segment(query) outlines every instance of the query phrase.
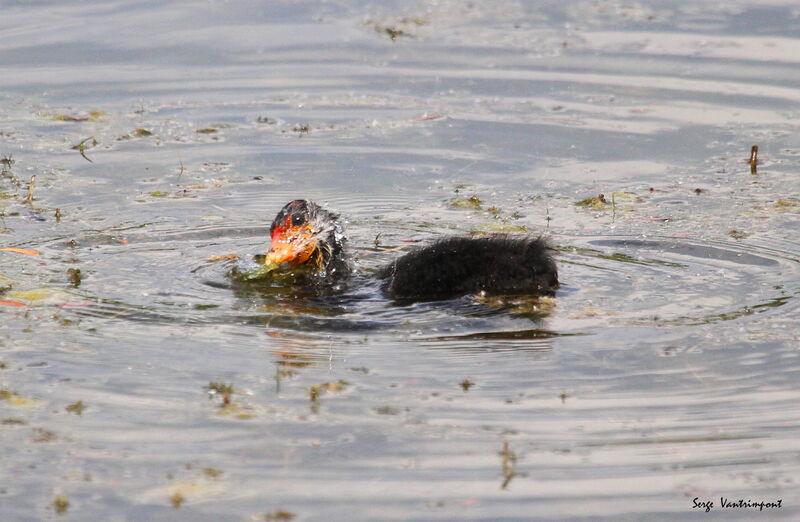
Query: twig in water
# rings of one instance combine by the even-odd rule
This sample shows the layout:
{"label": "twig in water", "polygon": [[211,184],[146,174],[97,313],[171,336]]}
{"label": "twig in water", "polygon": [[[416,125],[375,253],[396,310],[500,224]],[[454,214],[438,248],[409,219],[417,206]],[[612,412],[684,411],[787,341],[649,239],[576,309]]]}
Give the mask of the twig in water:
{"label": "twig in water", "polygon": [[758,146],[754,144],[751,148],[750,157],[748,161],[750,166],[750,170],[751,174],[757,174],[758,154]]}
{"label": "twig in water", "polygon": [[545,207],[546,211],[546,215],[545,219],[546,223],[546,231],[550,231],[549,230],[550,221],[552,221],[552,219],[549,215],[549,206],[547,206]]}
{"label": "twig in water", "polygon": [[180,168],[179,176],[177,181],[179,182],[181,177],[185,170],[182,160],[179,153],[178,152],[178,156]]}
{"label": "twig in water", "polygon": [[24,200],[25,203],[32,203],[36,177],[35,175],[32,175],[28,184],[28,192]]}
{"label": "twig in water", "polygon": [[615,195],[612,191],[612,196],[611,194],[612,200],[612,223],[616,222],[615,221],[616,213],[615,199]]}
{"label": "twig in water", "polygon": [[15,163],[11,155],[7,155],[0,158],[0,174],[5,175],[9,174],[11,169],[11,165]]}
{"label": "twig in water", "polygon": [[505,481],[501,484],[501,489],[505,490],[513,478],[518,475],[514,469],[517,458],[516,454],[510,450],[508,441],[507,440],[503,442],[503,448],[499,455],[502,457],[502,473]]}

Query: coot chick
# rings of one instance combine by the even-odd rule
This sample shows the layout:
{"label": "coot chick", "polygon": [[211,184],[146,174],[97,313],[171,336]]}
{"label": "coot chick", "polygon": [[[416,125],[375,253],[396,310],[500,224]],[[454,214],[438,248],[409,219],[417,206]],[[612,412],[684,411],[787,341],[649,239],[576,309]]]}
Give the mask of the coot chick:
{"label": "coot chick", "polygon": [[[474,293],[501,295],[523,294],[532,295],[552,295],[558,286],[557,268],[543,239],[513,238],[505,236],[474,237],[449,237],[403,255],[378,272],[378,277],[383,280],[382,289],[387,296],[398,301],[409,302],[444,299]],[[270,265],[290,268],[307,267],[315,274],[329,279],[346,275],[350,269],[344,255],[344,237],[336,216],[307,200],[296,200],[285,205],[275,218],[270,228],[271,244],[264,261]]]}
{"label": "coot chick", "polygon": [[383,289],[388,296],[399,301],[413,301],[442,299],[475,293],[498,295],[524,294],[533,295],[552,295],[558,286],[557,269],[543,239],[521,238],[512,238],[504,236],[474,237],[451,237],[440,240],[429,246],[422,247],[402,256],[380,271],[379,276],[384,280]]}

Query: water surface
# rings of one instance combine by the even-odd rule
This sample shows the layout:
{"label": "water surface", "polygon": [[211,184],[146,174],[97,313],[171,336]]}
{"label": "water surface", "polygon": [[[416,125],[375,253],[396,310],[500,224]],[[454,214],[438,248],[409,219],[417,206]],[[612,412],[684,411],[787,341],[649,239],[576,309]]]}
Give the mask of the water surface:
{"label": "water surface", "polygon": [[[681,519],[694,514],[693,499],[716,502],[706,518],[798,517],[800,245],[799,11],[789,2],[735,2],[720,6],[680,2],[340,2],[4,2],[0,46],[0,248],[24,248],[41,255],[0,250],[0,420],[0,508],[3,520],[261,520],[293,514],[296,520],[380,520]],[[446,235],[495,232],[546,236],[555,249],[563,285],[553,300],[463,298],[401,307],[381,297],[373,273],[412,246]],[[341,214],[357,273],[341,292],[326,297],[232,289],[226,273],[232,262],[207,260],[230,253],[247,258],[267,249],[268,224],[283,204],[302,196]],[[763,512],[719,507],[719,497],[770,502],[782,499],[782,508]],[[760,158],[755,174],[745,160],[756,143]],[[603,193],[606,204],[575,205]],[[220,384],[234,388],[226,405]],[[34,175],[33,200],[25,201]]]}

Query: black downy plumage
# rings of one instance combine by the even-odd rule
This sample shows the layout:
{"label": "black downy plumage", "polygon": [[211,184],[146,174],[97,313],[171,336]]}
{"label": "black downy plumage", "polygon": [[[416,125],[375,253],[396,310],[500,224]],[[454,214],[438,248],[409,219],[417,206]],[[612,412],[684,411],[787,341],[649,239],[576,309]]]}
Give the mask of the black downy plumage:
{"label": "black downy plumage", "polygon": [[[545,241],[540,238],[497,236],[480,237],[450,237],[439,240],[430,245],[418,248],[400,257],[378,272],[383,292],[391,299],[406,302],[444,299],[468,294],[509,295],[552,295],[558,286],[557,268]],[[289,264],[312,264],[315,271],[326,278],[346,276],[350,269],[344,255],[344,236],[336,216],[310,201],[296,200],[289,203],[278,213],[270,229],[273,244],[267,256],[276,255],[276,244],[281,248],[281,260],[286,259],[287,244],[302,244],[297,257],[288,259]]]}

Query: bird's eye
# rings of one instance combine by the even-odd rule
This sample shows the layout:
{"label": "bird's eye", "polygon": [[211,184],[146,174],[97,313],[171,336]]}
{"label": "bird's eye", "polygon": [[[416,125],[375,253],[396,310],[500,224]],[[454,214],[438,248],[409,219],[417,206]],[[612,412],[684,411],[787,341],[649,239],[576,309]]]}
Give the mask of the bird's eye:
{"label": "bird's eye", "polygon": [[292,225],[297,226],[301,225],[305,222],[305,218],[301,215],[294,215],[292,218]]}

